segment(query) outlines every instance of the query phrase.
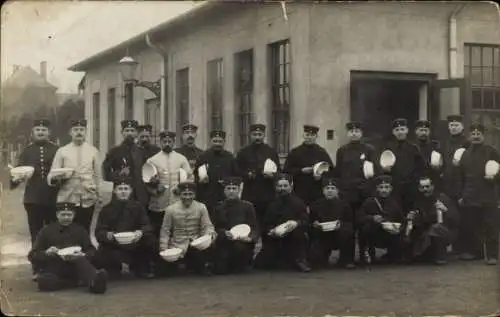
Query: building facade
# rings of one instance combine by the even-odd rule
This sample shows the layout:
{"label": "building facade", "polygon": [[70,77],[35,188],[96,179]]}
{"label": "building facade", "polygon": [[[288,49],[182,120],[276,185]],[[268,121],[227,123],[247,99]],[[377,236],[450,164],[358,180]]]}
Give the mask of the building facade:
{"label": "building facade", "polygon": [[[430,118],[438,127],[447,114],[462,113],[470,120],[480,119],[494,126],[500,109],[500,18],[497,8],[491,3],[416,2],[288,4],[284,8],[277,4],[244,4],[210,2],[191,12],[163,24],[111,49],[91,57],[71,67],[72,71],[85,71],[85,112],[90,124],[90,136],[103,152],[119,141],[119,121],[130,117],[153,124],[157,130],[165,128],[176,130],[187,121],[199,125],[199,146],[206,147],[210,128],[224,128],[227,133],[227,148],[236,150],[248,142],[248,126],[252,123],[264,123],[268,125],[267,139],[284,157],[288,150],[302,142],[302,124],[316,124],[321,128],[318,143],[326,148],[333,157],[336,149],[345,142],[344,122],[353,119],[366,121],[368,137],[375,142],[388,132],[388,124],[393,118],[403,116],[412,121],[421,118]],[[160,81],[160,93],[156,95],[147,89],[123,83],[118,62],[124,55],[130,55],[139,63],[135,76],[140,81]]]}

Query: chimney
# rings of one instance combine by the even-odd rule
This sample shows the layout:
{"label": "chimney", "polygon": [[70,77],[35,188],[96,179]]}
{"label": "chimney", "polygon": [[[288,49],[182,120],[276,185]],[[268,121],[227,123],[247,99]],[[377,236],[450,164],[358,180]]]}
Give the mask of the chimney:
{"label": "chimney", "polygon": [[47,63],[46,61],[42,61],[40,64],[40,75],[45,79],[47,79]]}

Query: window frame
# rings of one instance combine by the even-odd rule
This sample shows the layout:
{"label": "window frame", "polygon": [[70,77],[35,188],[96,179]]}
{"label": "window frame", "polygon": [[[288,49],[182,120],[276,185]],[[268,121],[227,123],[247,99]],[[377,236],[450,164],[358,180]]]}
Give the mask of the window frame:
{"label": "window frame", "polygon": [[206,84],[207,93],[208,126],[208,134],[211,130],[218,129],[224,129],[224,118],[223,114],[224,110],[224,62],[223,58],[217,58],[207,62],[207,86]]}
{"label": "window frame", "polygon": [[[236,148],[242,148],[250,144],[250,126],[253,122],[254,116],[254,107],[253,103],[254,89],[254,51],[252,47],[251,49],[240,51],[234,55],[234,64],[235,74],[234,78],[235,100],[235,125],[238,136],[235,140],[235,144]],[[245,76],[245,70],[247,73]]]}
{"label": "window frame", "polygon": [[92,113],[93,141],[93,145],[98,149],[100,149],[100,116],[100,92],[94,92],[92,95]]}
{"label": "window frame", "polygon": [[[189,94],[190,92],[190,67],[185,67],[176,71],[176,125],[177,131],[182,131],[182,126],[190,121],[190,110],[189,106],[190,98]],[[178,142],[181,140],[181,134],[177,133]]]}
{"label": "window frame", "polygon": [[112,87],[113,88],[108,88],[107,92],[108,124],[108,136],[107,134],[108,149],[112,148],[116,143],[116,88]]}

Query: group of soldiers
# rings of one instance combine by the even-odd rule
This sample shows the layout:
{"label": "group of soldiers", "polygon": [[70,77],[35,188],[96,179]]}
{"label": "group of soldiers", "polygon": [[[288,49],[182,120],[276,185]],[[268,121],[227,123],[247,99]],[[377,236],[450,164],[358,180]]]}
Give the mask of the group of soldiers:
{"label": "group of soldiers", "polygon": [[[252,266],[258,269],[293,267],[303,272],[329,267],[332,250],[339,249],[338,266],[354,269],[355,264],[396,263],[423,261],[446,264],[450,245],[462,261],[485,258],[488,264],[495,265],[498,257],[498,176],[485,177],[485,163],[492,160],[500,163],[500,155],[494,148],[484,143],[485,126],[472,123],[468,137],[464,133],[463,117],[457,115],[448,116],[449,137],[442,145],[431,139],[431,124],[425,120],[416,121],[415,141],[410,141],[407,119],[395,119],[392,124],[392,133],[382,145],[376,148],[363,141],[363,125],[359,122],[346,123],[348,143],[337,149],[335,164],[326,150],[316,143],[319,130],[318,126],[304,125],[302,144],[290,150],[282,167],[277,151],[265,143],[266,125],[253,123],[250,128],[251,143],[234,154],[225,149],[226,132],[219,130],[211,131],[208,150],[196,147],[197,127],[189,123],[182,127],[182,146],[175,148],[176,132],[164,131],[159,134],[159,147],[151,142],[152,127],[133,120],[121,121],[123,142],[110,150],[101,162],[98,150],[85,140],[87,125],[86,119],[72,120],[70,132],[72,141],[61,148],[50,142],[50,122],[43,119],[34,121],[32,143],[20,154],[18,166],[34,166],[35,172],[27,181],[24,199],[32,242],[29,258],[39,290],[52,290],[84,284],[94,293],[105,293],[108,278],[130,273],[146,278],[191,272],[201,274],[243,272]],[[159,253],[172,248],[180,248],[183,252],[180,261],[164,262]],[[111,201],[99,207],[103,181],[114,183]],[[211,246],[202,250],[190,246],[193,240],[206,235],[211,237]],[[230,229],[242,223],[251,227],[249,236],[236,237]],[[99,210],[94,233],[98,245],[97,250],[90,241],[91,222],[96,206]],[[125,245],[117,242],[115,233],[134,232],[133,242]],[[58,255],[58,250],[75,245],[82,250],[68,255]],[[156,173],[146,183],[143,170],[146,164],[154,167]],[[388,150],[396,157],[391,164],[385,164],[382,158]],[[71,176],[54,172],[61,168],[72,168]],[[315,166],[327,163],[328,169],[318,173]],[[16,188],[24,179],[11,179],[11,187]],[[377,258],[376,248],[388,249],[381,258]],[[455,159],[458,149],[466,149],[460,160]],[[334,230],[324,230],[324,224],[334,222]],[[438,164],[432,164],[437,152],[441,159]],[[277,228],[286,223],[288,228],[282,232]],[[270,161],[274,169],[264,168]],[[181,169],[189,176],[183,180]]]}

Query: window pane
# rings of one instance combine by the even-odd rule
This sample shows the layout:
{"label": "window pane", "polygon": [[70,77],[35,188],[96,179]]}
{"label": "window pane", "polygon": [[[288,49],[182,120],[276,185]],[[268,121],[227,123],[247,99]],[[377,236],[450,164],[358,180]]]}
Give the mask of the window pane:
{"label": "window pane", "polygon": [[471,75],[470,77],[471,85],[476,86],[481,86],[482,84],[482,77],[481,70],[483,70],[479,67],[472,67],[471,70]]}
{"label": "window pane", "polygon": [[472,58],[471,62],[471,66],[481,66],[481,47],[477,46],[472,46],[471,50]]}
{"label": "window pane", "polygon": [[491,47],[483,47],[482,53],[483,53],[482,67],[489,67],[493,66],[493,48]]}
{"label": "window pane", "polygon": [[465,66],[469,66],[470,64],[470,46],[466,45],[464,47],[464,64]]}
{"label": "window pane", "polygon": [[485,86],[493,86],[494,84],[493,72],[493,68],[491,68],[487,67],[489,68],[483,68],[482,71],[482,85]]}
{"label": "window pane", "polygon": [[494,58],[494,64],[496,67],[500,67],[500,48],[495,48],[494,51],[495,51]]}
{"label": "window pane", "polygon": [[484,89],[483,92],[483,108],[486,109],[493,109],[494,107],[494,90],[488,89]]}
{"label": "window pane", "polygon": [[494,86],[499,87],[500,87],[500,67],[496,67],[493,69],[494,73]]}
{"label": "window pane", "polygon": [[481,101],[481,90],[479,89],[473,89],[472,92],[472,98],[473,108],[477,109],[481,109],[482,108]]}
{"label": "window pane", "polygon": [[[500,111],[500,89],[496,89],[495,92],[495,109],[499,109]],[[499,121],[498,126],[500,126],[500,122]],[[497,119],[500,121],[500,118]]]}

